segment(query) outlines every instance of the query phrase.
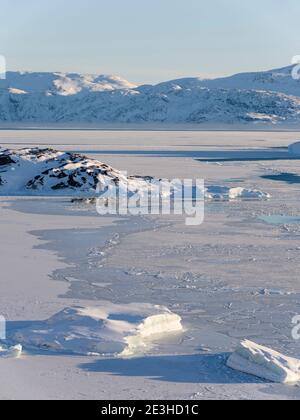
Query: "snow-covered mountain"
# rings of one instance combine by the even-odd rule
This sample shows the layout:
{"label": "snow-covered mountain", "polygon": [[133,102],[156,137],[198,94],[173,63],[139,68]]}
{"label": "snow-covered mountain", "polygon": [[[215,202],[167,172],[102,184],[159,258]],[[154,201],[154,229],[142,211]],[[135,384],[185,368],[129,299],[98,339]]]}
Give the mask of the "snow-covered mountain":
{"label": "snow-covered mountain", "polygon": [[169,82],[161,83],[155,87],[159,90],[168,89],[172,86],[180,86],[186,88],[193,89],[201,87],[205,87],[211,89],[228,89],[251,90],[259,90],[275,92],[300,97],[300,80],[294,80],[292,77],[292,71],[294,66],[289,66],[283,68],[260,72],[242,73],[228,77],[213,79],[189,78],[174,80]]}
{"label": "snow-covered mountain", "polygon": [[158,84],[154,86],[148,85],[137,87],[122,79],[111,76],[85,76],[76,74],[42,73],[8,73],[8,79],[0,82],[0,123],[27,123],[94,124],[176,124],[242,124],[257,123],[280,124],[300,124],[300,82],[291,77],[292,66],[282,69],[267,72],[240,74],[227,78],[208,80],[196,78],[182,79]]}
{"label": "snow-covered mountain", "polygon": [[105,75],[88,75],[73,73],[47,73],[25,72],[7,72],[5,80],[0,80],[0,90],[5,89],[15,94],[27,93],[34,94],[70,96],[82,93],[94,92],[111,91],[117,89],[128,89],[136,87],[135,85],[117,76]]}

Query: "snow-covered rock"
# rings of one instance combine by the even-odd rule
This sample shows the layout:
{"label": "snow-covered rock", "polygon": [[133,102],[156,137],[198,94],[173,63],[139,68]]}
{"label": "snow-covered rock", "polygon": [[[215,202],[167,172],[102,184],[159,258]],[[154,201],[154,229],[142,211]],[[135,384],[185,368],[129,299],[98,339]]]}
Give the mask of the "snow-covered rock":
{"label": "snow-covered rock", "polygon": [[23,349],[21,345],[20,344],[15,346],[9,347],[0,345],[0,358],[20,358],[22,354]]}
{"label": "snow-covered rock", "polygon": [[285,356],[273,350],[247,340],[240,343],[240,345],[236,352],[230,356],[227,362],[227,366],[235,370],[255,376],[272,382],[281,383],[295,383],[300,381],[300,360],[299,360]]}
{"label": "snow-covered rock", "polygon": [[9,122],[77,124],[83,123],[106,124],[203,124],[247,124],[251,123],[284,124],[296,124],[300,122],[300,99],[299,82],[288,76],[289,68],[276,71],[246,75],[237,75],[230,79],[202,80],[198,78],[177,80],[159,84],[155,86],[143,86],[137,87],[121,79],[113,77],[95,77],[79,75],[51,73],[26,74],[8,74],[8,79],[0,82],[0,122]]}
{"label": "snow-covered rock", "polygon": [[238,199],[250,200],[253,199],[258,199],[262,200],[271,198],[271,195],[262,191],[256,189],[252,190],[239,187],[232,188],[224,186],[210,186],[205,189],[205,198],[208,200],[215,200],[226,201]]}
{"label": "snow-covered rock", "polygon": [[295,142],[297,143],[294,143],[290,145],[289,146],[289,153],[293,155],[300,156],[300,142]]}
{"label": "snow-covered rock", "polygon": [[153,339],[165,338],[168,334],[180,333],[183,329],[180,317],[164,307],[147,304],[114,305],[109,303],[104,303],[99,307],[73,307],[65,309],[44,322],[33,323],[30,327],[15,332],[12,339],[24,345],[25,349],[36,349],[53,352],[86,355],[99,355],[130,356],[142,352],[150,346]]}
{"label": "snow-covered rock", "polygon": [[[175,192],[175,200],[182,195],[183,184],[154,178],[150,176],[128,176],[123,172],[117,170],[97,160],[89,158],[83,155],[67,152],[62,152],[50,149],[31,148],[33,149],[20,149],[14,150],[0,149],[0,195],[6,195],[67,196],[89,198],[101,197],[106,198],[117,198],[117,194],[120,199],[129,197],[136,193],[138,197],[148,197],[148,193],[163,198],[170,198]],[[202,190],[197,192],[197,199],[218,200],[251,199],[267,199],[271,196],[263,191],[246,189],[238,187],[234,188],[219,186],[209,186]]]}
{"label": "snow-covered rock", "polygon": [[114,187],[119,189],[121,193],[131,193],[147,191],[150,185],[151,177],[134,177],[126,176],[123,172],[118,171],[107,165],[98,161],[79,154],[58,151],[50,149],[44,149],[35,148],[31,149],[7,150],[0,150],[0,195],[64,195],[75,196],[82,195],[86,196],[104,193],[108,191]]}

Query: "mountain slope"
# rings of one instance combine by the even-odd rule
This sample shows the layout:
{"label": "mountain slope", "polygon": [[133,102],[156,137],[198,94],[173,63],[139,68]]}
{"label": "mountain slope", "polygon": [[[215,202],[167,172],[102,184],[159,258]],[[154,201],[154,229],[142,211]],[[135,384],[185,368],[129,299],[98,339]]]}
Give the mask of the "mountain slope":
{"label": "mountain slope", "polygon": [[0,120],[8,122],[87,123],[165,123],[174,124],[228,123],[226,124],[257,122],[281,123],[285,122],[294,123],[299,122],[300,108],[300,98],[293,97],[282,94],[269,92],[197,88],[193,89],[173,88],[168,91],[152,93],[151,91],[146,93],[135,90],[117,90],[110,92],[101,92],[91,93],[81,96],[47,96],[40,94],[17,94],[6,91],[0,93]]}
{"label": "mountain slope", "polygon": [[205,124],[248,124],[255,123],[291,125],[300,123],[300,83],[291,77],[291,66],[287,68],[265,72],[236,75],[229,78],[210,80],[202,80],[197,78],[183,79],[162,83],[155,86],[148,85],[135,87],[122,79],[110,76],[99,76],[67,75],[47,73],[42,74],[32,73],[23,74],[9,73],[7,81],[0,81],[0,122],[17,123],[105,124]]}
{"label": "mountain slope", "polygon": [[109,91],[116,89],[128,89],[136,87],[135,85],[117,76],[105,75],[88,75],[73,73],[42,73],[20,72],[7,72],[5,80],[0,80],[0,89],[7,89],[14,93],[38,93],[48,95],[59,95],[66,96],[75,95],[81,93]]}
{"label": "mountain slope", "polygon": [[252,90],[259,90],[270,91],[300,97],[300,80],[294,80],[292,77],[292,70],[294,66],[289,66],[283,68],[260,72],[242,73],[228,77],[213,79],[188,78],[175,80],[163,83],[156,86],[158,90],[168,89],[172,86],[180,86],[184,88],[195,89],[195,88],[204,87],[212,89],[229,89]]}

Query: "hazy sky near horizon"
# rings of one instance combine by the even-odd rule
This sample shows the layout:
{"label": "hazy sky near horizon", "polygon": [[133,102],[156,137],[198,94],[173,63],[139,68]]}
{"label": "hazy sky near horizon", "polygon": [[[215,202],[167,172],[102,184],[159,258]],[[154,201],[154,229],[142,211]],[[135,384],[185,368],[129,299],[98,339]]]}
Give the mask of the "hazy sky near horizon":
{"label": "hazy sky near horizon", "polygon": [[187,76],[215,77],[245,71],[253,71],[289,65],[293,56],[300,54],[299,31],[300,0],[255,0],[249,1],[231,0],[59,0],[0,0],[2,20],[0,27],[0,53],[6,57],[8,70],[52,71],[117,74],[135,83],[152,83]]}

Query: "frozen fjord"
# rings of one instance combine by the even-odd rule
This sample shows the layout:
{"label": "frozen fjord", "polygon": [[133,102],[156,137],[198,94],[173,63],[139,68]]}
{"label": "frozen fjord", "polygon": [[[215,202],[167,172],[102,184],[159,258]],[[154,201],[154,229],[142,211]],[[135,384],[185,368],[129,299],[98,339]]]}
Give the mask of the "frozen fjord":
{"label": "frozen fjord", "polygon": [[[273,195],[270,202],[211,203],[207,205],[205,223],[195,230],[185,227],[182,220],[162,219],[149,224],[122,235],[122,229],[113,218],[99,218],[89,209],[72,208],[65,201],[13,200],[2,199],[2,233],[11,239],[2,244],[1,264],[7,274],[3,282],[2,306],[7,317],[17,322],[46,319],[63,307],[103,299],[123,303],[140,300],[151,303],[163,303],[182,317],[189,330],[179,341],[159,345],[152,354],[132,361],[94,360],[39,356],[26,356],[30,360],[2,361],[4,371],[13,369],[11,389],[0,390],[4,398],[11,392],[24,395],[30,391],[17,385],[16,377],[21,376],[23,381],[30,365],[36,371],[26,376],[32,385],[32,397],[39,394],[60,398],[67,395],[97,398],[113,398],[117,386],[122,398],[142,397],[145,391],[154,398],[299,398],[298,388],[268,384],[248,376],[232,372],[224,367],[224,360],[240,339],[247,337],[290,355],[299,356],[298,344],[290,338],[292,315],[297,311],[299,287],[297,281],[299,247],[297,226],[268,226],[256,217],[271,214],[297,215],[297,185],[261,179],[261,175],[282,172],[297,172],[298,161],[288,159],[285,147],[297,139],[297,133],[141,133],[27,132],[23,133],[1,132],[2,142],[18,147],[15,143],[44,143],[68,150],[85,151],[115,167],[137,173],[161,176],[203,177],[213,184],[254,186]],[[107,230],[107,240],[120,233],[121,242],[110,250],[104,261],[92,249],[106,247],[102,242],[103,227]],[[65,254],[67,249],[58,242],[67,235],[71,244],[75,236],[88,239],[78,240],[73,263]],[[74,264],[78,256],[90,262],[91,270],[86,273]],[[49,281],[49,273],[57,280],[66,278],[65,282]],[[24,238],[21,247],[15,247],[20,235]],[[63,387],[64,381],[74,384],[70,390]],[[45,363],[50,372],[45,380]],[[145,145],[149,140],[153,145],[151,150]],[[61,385],[56,389],[54,375]]]}

